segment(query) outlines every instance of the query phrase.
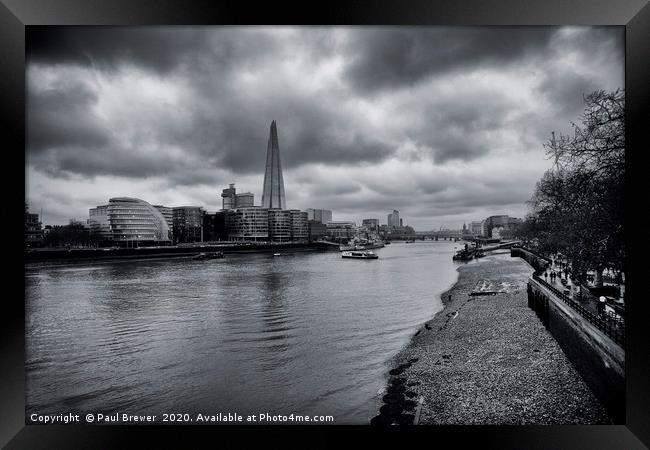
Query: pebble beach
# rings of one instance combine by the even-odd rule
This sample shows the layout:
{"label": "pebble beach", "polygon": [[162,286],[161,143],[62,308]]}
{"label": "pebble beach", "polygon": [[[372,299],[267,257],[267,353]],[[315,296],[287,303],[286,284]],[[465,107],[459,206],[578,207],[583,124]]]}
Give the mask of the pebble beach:
{"label": "pebble beach", "polygon": [[[459,266],[459,278],[455,285],[441,296],[445,307],[416,332],[411,341],[396,357],[382,398],[383,404],[371,423],[379,425],[402,424],[456,425],[479,424],[506,425],[539,424],[609,424],[613,422],[567,358],[555,340],[527,305],[526,283],[533,270],[527,263],[504,252]],[[486,280],[501,291],[492,295],[469,295]]]}

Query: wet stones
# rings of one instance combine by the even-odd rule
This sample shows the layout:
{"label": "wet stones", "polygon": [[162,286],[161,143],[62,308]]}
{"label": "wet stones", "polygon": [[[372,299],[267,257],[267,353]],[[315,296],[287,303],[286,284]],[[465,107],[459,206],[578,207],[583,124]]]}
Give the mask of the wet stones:
{"label": "wet stones", "polygon": [[415,392],[407,390],[407,386],[411,387],[420,383],[412,382],[406,383],[406,378],[398,376],[417,362],[420,358],[413,358],[395,368],[388,372],[392,377],[386,390],[386,394],[381,398],[384,403],[379,410],[380,414],[374,417],[370,422],[373,425],[389,425],[393,424],[404,425],[412,424],[414,419],[414,414],[408,414],[417,404],[411,399],[417,396]]}
{"label": "wet stones", "polygon": [[388,394],[393,394],[393,393],[397,394],[401,394],[405,392],[407,388],[403,385],[391,385],[386,390]]}

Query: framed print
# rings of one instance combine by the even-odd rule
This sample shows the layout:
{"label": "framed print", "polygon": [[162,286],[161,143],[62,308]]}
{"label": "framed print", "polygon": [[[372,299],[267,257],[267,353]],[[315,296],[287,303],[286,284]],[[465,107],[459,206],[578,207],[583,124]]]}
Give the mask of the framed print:
{"label": "framed print", "polygon": [[180,440],[197,435],[235,444],[254,436],[282,443],[295,432],[312,441],[339,431],[400,439],[413,433],[439,442],[480,444],[492,448],[643,448],[649,444],[648,343],[639,255],[643,255],[638,179],[646,108],[650,8],[645,1],[536,4],[532,2],[350,2],[310,10],[274,4],[256,8],[236,3],[124,2],[5,2],[2,8],[3,124],[15,143],[7,147],[9,174],[22,173],[6,189],[23,186],[24,239],[9,237],[21,262],[9,257],[9,285],[24,284],[9,296],[4,335],[2,444],[10,448],[130,446],[133,438]]}

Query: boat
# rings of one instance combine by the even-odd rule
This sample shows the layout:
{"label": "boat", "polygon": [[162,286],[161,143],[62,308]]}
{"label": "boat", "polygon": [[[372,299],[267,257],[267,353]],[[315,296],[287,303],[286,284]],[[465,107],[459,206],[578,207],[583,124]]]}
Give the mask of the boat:
{"label": "boat", "polygon": [[475,256],[474,252],[467,250],[463,249],[455,254],[452,258],[454,260],[461,260],[466,261],[470,260]]}
{"label": "boat", "polygon": [[192,258],[195,260],[203,260],[214,259],[223,258],[224,256],[223,252],[219,251],[220,252],[212,252],[206,253],[202,252]]}
{"label": "boat", "polygon": [[378,259],[378,255],[371,251],[346,251],[342,252],[342,258],[367,259]]}
{"label": "boat", "polygon": [[282,256],[282,253],[274,253],[273,256]]}
{"label": "boat", "polygon": [[382,248],[386,245],[380,241],[368,241],[364,240],[362,241],[358,241],[352,245],[346,246],[340,246],[339,249],[341,251],[362,251],[380,248]]}

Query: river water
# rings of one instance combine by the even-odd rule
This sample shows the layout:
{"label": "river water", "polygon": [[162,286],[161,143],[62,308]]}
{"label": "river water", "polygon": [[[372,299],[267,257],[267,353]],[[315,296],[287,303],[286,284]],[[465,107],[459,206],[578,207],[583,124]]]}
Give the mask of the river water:
{"label": "river water", "polygon": [[429,241],[413,243],[394,243],[376,251],[379,260],[343,260],[338,252],[294,252],[275,257],[268,253],[228,255],[222,260],[194,261],[190,257],[133,261],[26,265],[26,414],[93,413],[180,414],[216,413],[300,415],[332,415],[335,423],[366,424],[376,413],[392,358],[405,346],[421,324],[443,308],[439,296],[457,280],[456,264],[451,257],[459,242]]}

